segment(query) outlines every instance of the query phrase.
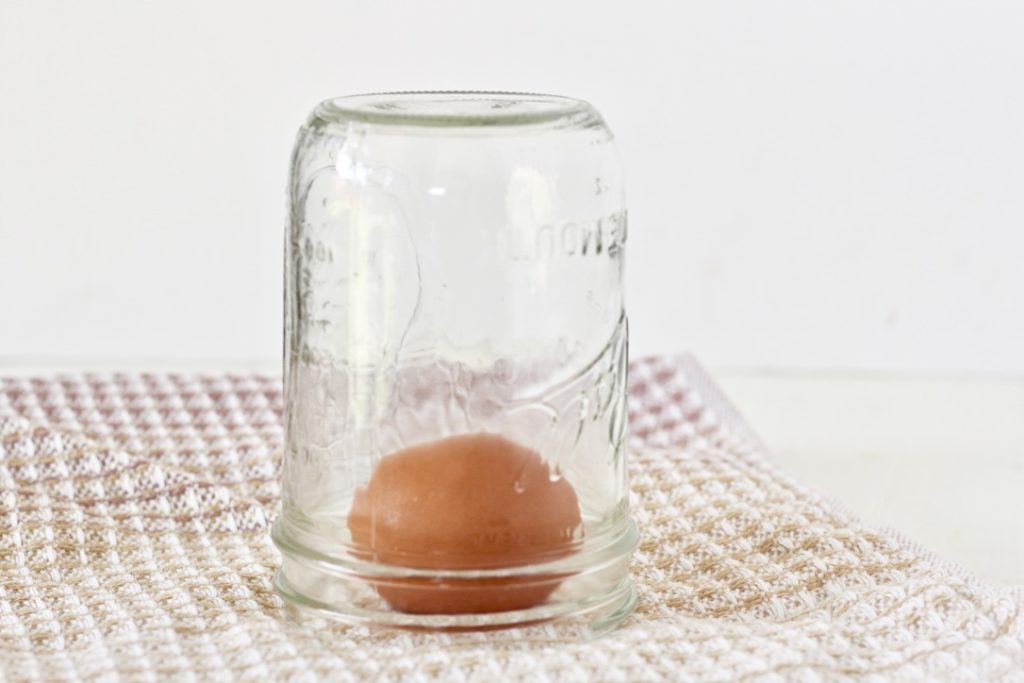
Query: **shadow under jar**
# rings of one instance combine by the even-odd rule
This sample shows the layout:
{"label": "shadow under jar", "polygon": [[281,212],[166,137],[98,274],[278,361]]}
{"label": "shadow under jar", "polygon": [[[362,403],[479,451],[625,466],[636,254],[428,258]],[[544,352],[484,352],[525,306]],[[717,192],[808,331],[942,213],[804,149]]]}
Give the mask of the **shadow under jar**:
{"label": "shadow under jar", "polygon": [[285,382],[287,413],[282,512],[273,533],[284,559],[275,584],[296,614],[407,628],[461,630],[516,626],[556,619],[575,620],[598,632],[617,626],[636,602],[627,563],[638,536],[628,513],[625,453],[627,334],[621,287],[627,222],[621,172],[611,133],[596,110],[584,101],[555,96],[506,93],[381,93],[338,98],[319,105],[299,133],[293,158],[286,254]]}

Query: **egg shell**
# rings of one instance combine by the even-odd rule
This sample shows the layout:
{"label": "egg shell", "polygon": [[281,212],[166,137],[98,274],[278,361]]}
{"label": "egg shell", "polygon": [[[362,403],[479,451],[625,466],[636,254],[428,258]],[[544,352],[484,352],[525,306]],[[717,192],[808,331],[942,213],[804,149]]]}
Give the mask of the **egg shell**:
{"label": "egg shell", "polygon": [[[385,456],[375,468],[366,487],[358,489],[347,521],[356,555],[380,564],[422,569],[490,569],[513,568],[557,559],[571,554],[583,534],[578,499],[572,486],[564,477],[552,477],[549,466],[538,453],[498,435],[483,433],[454,436],[418,445]],[[530,608],[544,602],[566,576],[556,574],[464,579],[399,578],[372,582],[378,593],[396,610],[419,614],[454,614],[495,612]]]}

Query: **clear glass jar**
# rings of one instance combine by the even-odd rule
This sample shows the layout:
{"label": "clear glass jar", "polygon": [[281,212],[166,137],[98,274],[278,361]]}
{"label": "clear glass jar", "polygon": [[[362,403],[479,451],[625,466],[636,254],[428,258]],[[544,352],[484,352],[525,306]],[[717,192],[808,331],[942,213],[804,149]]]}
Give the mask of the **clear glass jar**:
{"label": "clear glass jar", "polygon": [[533,94],[452,92],[375,94],[337,98],[319,105],[299,133],[293,159],[286,255],[285,377],[287,433],[283,473],[283,510],[273,536],[284,557],[276,586],[293,606],[344,620],[416,628],[493,628],[574,616],[601,630],[616,625],[635,604],[627,563],[638,536],[629,516],[625,458],[627,337],[622,287],[626,218],[622,177],[612,135],[595,108],[577,99]]}

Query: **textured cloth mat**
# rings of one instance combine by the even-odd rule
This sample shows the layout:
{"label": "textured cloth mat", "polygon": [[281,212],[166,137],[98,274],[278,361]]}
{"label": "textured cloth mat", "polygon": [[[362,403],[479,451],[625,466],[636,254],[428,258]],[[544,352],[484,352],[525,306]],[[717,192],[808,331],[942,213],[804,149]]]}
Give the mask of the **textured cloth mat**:
{"label": "textured cloth mat", "polygon": [[1024,590],[990,586],[935,558],[893,533],[872,530],[775,469],[764,450],[696,364],[687,359],[651,358],[631,365],[630,394],[632,502],[642,539],[632,564],[640,595],[637,611],[617,632],[587,643],[553,625],[493,633],[452,635],[380,632],[334,624],[308,628],[288,622],[270,581],[280,558],[269,540],[269,525],[278,508],[282,401],[279,380],[253,376],[120,375],[0,380],[0,680],[266,680],[560,681],[936,679],[1024,681]]}

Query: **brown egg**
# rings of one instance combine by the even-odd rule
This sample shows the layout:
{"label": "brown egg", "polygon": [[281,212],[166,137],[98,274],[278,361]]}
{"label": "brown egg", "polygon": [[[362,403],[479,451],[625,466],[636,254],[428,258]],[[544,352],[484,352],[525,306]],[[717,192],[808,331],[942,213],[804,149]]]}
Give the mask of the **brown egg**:
{"label": "brown egg", "polygon": [[[497,435],[482,433],[451,437],[401,450],[382,458],[365,488],[358,490],[347,522],[358,553],[367,559],[385,564],[424,569],[482,569],[516,567],[570,555],[581,531],[581,516],[574,488],[563,478],[550,478],[548,466],[536,452]],[[523,578],[511,577],[442,581],[420,578],[373,582],[376,590],[396,610],[418,614],[466,614],[524,609],[543,603],[565,577],[549,574]]]}

